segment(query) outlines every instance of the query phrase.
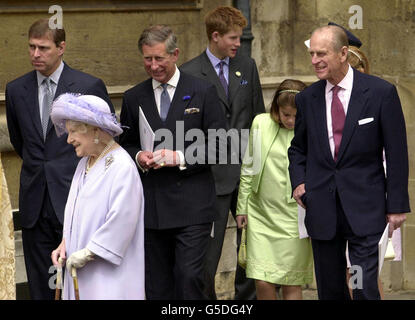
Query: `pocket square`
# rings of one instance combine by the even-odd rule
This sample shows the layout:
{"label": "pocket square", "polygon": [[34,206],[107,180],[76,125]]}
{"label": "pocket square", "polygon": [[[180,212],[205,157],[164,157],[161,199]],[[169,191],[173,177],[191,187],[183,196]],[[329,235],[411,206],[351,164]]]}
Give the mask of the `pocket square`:
{"label": "pocket square", "polygon": [[200,112],[199,108],[189,108],[184,110],[184,114],[191,114],[198,113]]}
{"label": "pocket square", "polygon": [[375,120],[374,119],[372,116],[371,118],[367,118],[359,120],[358,123],[359,125],[363,125],[371,122]]}
{"label": "pocket square", "polygon": [[241,79],[240,85],[247,85],[248,83],[248,81],[244,79],[242,81]]}

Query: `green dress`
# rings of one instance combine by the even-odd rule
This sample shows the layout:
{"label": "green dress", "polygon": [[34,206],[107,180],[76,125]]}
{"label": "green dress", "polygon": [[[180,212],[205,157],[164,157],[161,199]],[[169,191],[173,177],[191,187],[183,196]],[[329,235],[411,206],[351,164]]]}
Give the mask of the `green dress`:
{"label": "green dress", "polygon": [[288,130],[279,126],[267,115],[260,115],[254,121],[253,127],[261,129],[261,148],[270,148],[265,153],[260,172],[258,177],[259,181],[256,192],[248,184],[252,184],[253,176],[246,178],[242,174],[237,214],[248,214],[247,237],[247,258],[246,277],[266,281],[272,283],[284,285],[301,285],[313,282],[313,259],[310,238],[299,239],[298,224],[298,207],[295,200],[291,198],[291,188],[288,171],[289,162],[287,152],[294,134],[293,130]]}

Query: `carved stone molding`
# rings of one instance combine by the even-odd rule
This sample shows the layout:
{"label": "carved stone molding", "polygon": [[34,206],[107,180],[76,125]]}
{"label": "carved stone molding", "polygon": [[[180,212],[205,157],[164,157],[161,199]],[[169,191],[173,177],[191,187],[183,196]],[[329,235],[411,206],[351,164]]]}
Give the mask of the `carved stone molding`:
{"label": "carved stone molding", "polygon": [[157,11],[180,10],[201,10],[203,7],[203,0],[137,0],[133,1],[129,0],[91,0],[87,1],[81,0],[59,0],[55,1],[45,0],[39,0],[35,2],[31,0],[4,0],[0,2],[0,14],[19,13],[29,13],[48,12],[48,8],[53,5],[57,5],[61,6],[64,12],[103,12],[107,11],[112,12],[126,12],[131,11],[135,12],[140,11]]}

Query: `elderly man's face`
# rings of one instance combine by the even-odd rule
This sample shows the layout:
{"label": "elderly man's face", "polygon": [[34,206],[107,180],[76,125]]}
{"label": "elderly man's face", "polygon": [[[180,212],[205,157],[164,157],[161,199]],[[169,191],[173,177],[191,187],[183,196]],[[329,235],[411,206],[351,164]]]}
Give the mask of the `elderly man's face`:
{"label": "elderly man's face", "polygon": [[174,52],[170,54],[166,52],[166,47],[165,43],[157,43],[151,46],[145,45],[142,46],[144,65],[145,69],[149,76],[158,81],[162,83],[167,83],[171,79],[175,72],[176,67],[176,63],[178,59],[179,50],[176,48]]}
{"label": "elderly man's face", "polygon": [[310,40],[310,47],[309,52],[311,57],[311,61],[317,77],[322,80],[327,80],[333,84],[337,84],[345,77],[345,67],[347,67],[347,47],[343,47],[341,51],[336,51],[333,46],[332,34],[328,31],[320,31],[313,34]]}

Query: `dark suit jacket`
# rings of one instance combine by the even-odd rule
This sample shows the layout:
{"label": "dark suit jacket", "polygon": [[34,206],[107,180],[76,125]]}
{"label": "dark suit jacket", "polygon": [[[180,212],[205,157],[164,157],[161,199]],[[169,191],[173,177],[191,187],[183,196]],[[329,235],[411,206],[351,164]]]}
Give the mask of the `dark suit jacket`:
{"label": "dark suit jacket", "polygon": [[[354,233],[358,236],[364,236],[382,232],[386,224],[386,213],[403,213],[410,212],[408,194],[408,159],[405,123],[400,101],[395,87],[382,79],[354,71],[354,81],[337,161],[333,160],[330,150],[327,129],[325,93],[326,81],[318,81],[296,96],[297,113],[294,138],[289,149],[290,173],[293,190],[301,183],[305,183],[306,193],[306,227],[311,237],[320,240],[328,240],[334,237],[336,230],[336,190],[345,214]],[[386,153],[387,179],[385,177],[382,161],[383,147]],[[373,121],[359,125],[359,120],[373,118]]]}
{"label": "dark suit jacket", "polygon": [[[207,82],[181,72],[179,80],[165,124],[161,120],[156,105],[151,78],[125,92],[121,113],[121,124],[128,127],[120,137],[120,143],[129,153],[134,160],[137,152],[141,150],[139,130],[139,107],[140,105],[148,121],[154,132],[160,129],[166,129],[172,133],[173,141],[172,150],[181,150],[185,156],[190,147],[195,146],[195,138],[183,142],[185,135],[192,129],[199,129],[205,134],[211,129],[224,128],[226,124],[215,88]],[[212,222],[216,212],[215,205],[215,188],[210,166],[205,158],[207,152],[203,158],[204,164],[191,164],[186,160],[186,170],[180,171],[178,167],[167,167],[156,170],[152,169],[145,173],[140,172],[144,189],[145,203],[145,227],[153,229],[167,229]],[[199,112],[185,115],[185,110],[189,108],[198,108]],[[177,129],[183,124],[183,131]],[[156,141],[155,148],[161,143]]]}
{"label": "dark suit jacket", "polygon": [[[36,71],[32,71],[7,84],[6,89],[6,108],[8,128],[11,142],[16,152],[23,160],[20,179],[19,206],[22,227],[29,228],[33,226],[38,219],[43,203],[45,192],[47,190],[57,217],[62,224],[63,222],[65,204],[74,172],[79,160],[76,156],[73,147],[66,142],[67,136],[66,134],[58,138],[51,122],[49,123],[46,141],[44,141],[40,118],[38,94],[38,87]],[[108,96],[106,88],[102,80],[71,68],[65,64],[56,90],[55,98],[66,92],[70,92],[96,95],[107,101],[114,113],[114,109]]]}
{"label": "dark suit jacket", "polygon": [[[238,55],[229,61],[229,93],[227,98],[218,76],[205,51],[203,53],[188,62],[184,63],[180,68],[183,71],[210,82],[216,87],[220,100],[222,109],[226,117],[227,121],[228,129],[236,128],[240,132],[241,129],[250,129],[253,120],[256,115],[265,112],[262,90],[259,79],[258,71],[254,60],[248,56]],[[211,167],[214,175],[217,195],[223,195],[228,194],[234,191],[237,187],[240,177],[240,164],[231,164],[226,165],[216,165]],[[240,163],[243,158],[245,149],[241,150],[239,140],[232,144],[232,150],[230,149],[228,157],[228,163],[231,163],[231,153],[236,152],[236,157]],[[248,142],[248,134],[242,142],[244,147]]]}

